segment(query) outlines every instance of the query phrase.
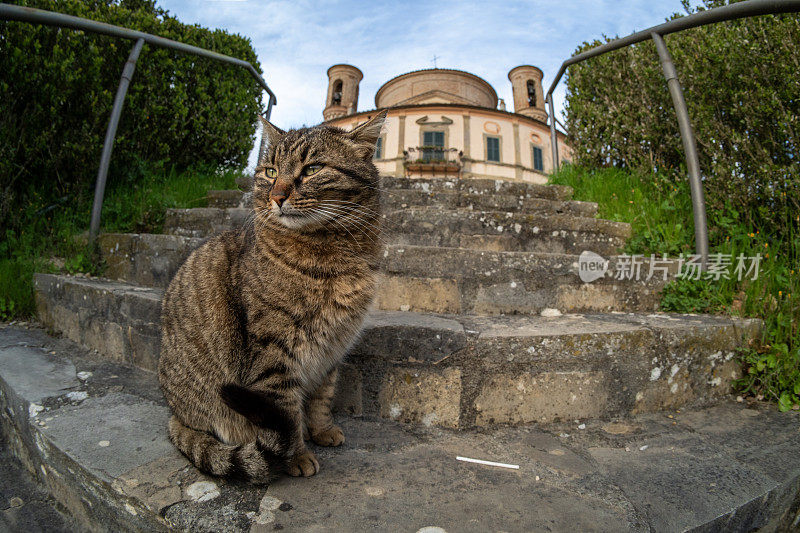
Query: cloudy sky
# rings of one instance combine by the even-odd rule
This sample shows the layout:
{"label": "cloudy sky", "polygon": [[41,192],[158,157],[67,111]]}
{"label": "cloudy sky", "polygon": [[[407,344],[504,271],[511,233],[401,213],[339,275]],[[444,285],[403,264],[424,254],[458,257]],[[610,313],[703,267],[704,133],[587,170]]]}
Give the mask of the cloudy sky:
{"label": "cloudy sky", "polygon": [[[434,55],[438,67],[465,70],[486,79],[513,109],[511,87],[506,74],[513,66],[532,63],[544,71],[544,86],[546,91],[562,62],[571,55],[580,43],[608,36],[622,36],[663,22],[671,13],[683,11],[680,0],[601,0],[423,1],[413,0],[404,2],[343,0],[335,1],[283,0],[158,0],[158,4],[185,22],[223,29],[249,37],[254,44],[266,81],[276,94],[278,103],[272,114],[272,122],[283,128],[321,123],[327,87],[326,68],[337,63],[353,64],[364,73],[358,106],[361,111],[374,108],[374,93],[387,79],[412,70],[432,68]],[[563,104],[564,86],[563,81],[555,94],[556,111],[559,116]]]}
{"label": "cloudy sky", "polygon": [[[271,117],[281,127],[312,125],[321,122],[327,87],[326,69],[337,62],[356,65],[365,74],[360,89],[359,110],[373,109],[375,91],[388,79],[408,71],[434,67],[433,56],[438,67],[466,70],[487,80],[511,108],[511,87],[506,75],[510,69],[521,64],[533,64],[544,70],[545,91],[563,60],[569,57],[580,43],[608,36],[623,36],[662,22],[673,12],[683,12],[680,0],[550,0],[461,2],[455,1],[373,1],[158,0],[158,4],[185,22],[223,29],[249,37],[253,42],[267,82],[276,94],[279,103]],[[563,81],[555,98],[556,110],[561,108],[563,100]]]}

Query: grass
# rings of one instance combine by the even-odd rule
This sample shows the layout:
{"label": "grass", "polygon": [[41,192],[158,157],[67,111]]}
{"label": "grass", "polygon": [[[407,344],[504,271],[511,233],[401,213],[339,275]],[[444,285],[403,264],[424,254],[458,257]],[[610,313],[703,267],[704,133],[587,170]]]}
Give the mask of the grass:
{"label": "grass", "polygon": [[[89,193],[52,200],[33,190],[27,197],[27,201],[14,214],[14,229],[8,229],[0,245],[0,320],[26,319],[34,314],[35,306],[32,280],[34,272],[101,274],[102,266],[77,237],[88,230],[92,198]],[[235,179],[241,173],[234,171],[219,171],[209,168],[199,168],[180,171],[162,164],[140,163],[123,175],[110,178],[105,197],[102,218],[102,231],[115,232],[160,232],[163,226],[165,208],[205,207],[207,192],[212,189],[236,189]]]}
{"label": "grass", "polygon": [[693,234],[691,204],[688,185],[673,185],[661,176],[642,176],[615,169],[605,169],[589,171],[567,164],[559,173],[551,178],[551,183],[571,186],[575,191],[574,200],[598,202],[598,217],[632,224],[633,236],[623,251],[629,254],[665,253],[671,255],[691,253]]}
{"label": "grass", "polygon": [[[760,271],[756,280],[746,276],[740,281],[735,275],[728,279],[679,279],[667,285],[662,294],[661,307],[663,311],[713,313],[762,318],[765,331],[757,344],[742,350],[739,354],[745,369],[745,376],[738,384],[740,392],[775,400],[781,410],[800,409],[800,271],[800,233],[797,229],[800,218],[785,223],[789,233],[779,235],[770,227],[745,226],[735,207],[730,206],[723,211],[708,211],[710,253],[749,257],[761,256]],[[633,236],[623,251],[628,254],[667,254],[674,256],[693,253],[694,241],[691,200],[687,183],[676,183],[664,176],[635,174],[617,169],[590,170],[568,165],[551,178],[551,183],[574,187],[576,200],[593,201],[599,204],[598,217],[632,224]]]}

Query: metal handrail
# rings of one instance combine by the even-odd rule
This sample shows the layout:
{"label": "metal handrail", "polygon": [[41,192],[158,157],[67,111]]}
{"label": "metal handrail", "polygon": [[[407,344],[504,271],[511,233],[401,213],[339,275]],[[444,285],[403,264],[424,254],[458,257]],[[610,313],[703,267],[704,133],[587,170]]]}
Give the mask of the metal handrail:
{"label": "metal handrail", "polygon": [[652,39],[655,43],[664,74],[675,108],[688,169],[694,216],[696,251],[705,267],[708,257],[708,234],[705,204],[695,137],[693,133],[681,87],[674,64],[663,39],[665,35],[709,24],[754,16],[795,12],[800,11],[800,0],[747,0],[681,17],[596,47],[576,55],[563,62],[545,97],[549,109],[551,134],[551,146],[554,172],[558,170],[558,143],[555,125],[556,121],[553,106],[553,92],[568,67],[572,65],[630,45]]}
{"label": "metal handrail", "polygon": [[104,143],[96,184],[89,235],[90,246],[94,243],[99,231],[102,206],[109,164],[118,125],[128,87],[134,71],[136,62],[144,44],[170,49],[224,62],[245,68],[269,96],[265,118],[270,119],[272,107],[278,103],[275,95],[250,62],[205,49],[150,34],[84,18],[27,7],[0,3],[0,20],[18,21],[67,28],[136,41],[124,66],[117,92],[114,101]]}

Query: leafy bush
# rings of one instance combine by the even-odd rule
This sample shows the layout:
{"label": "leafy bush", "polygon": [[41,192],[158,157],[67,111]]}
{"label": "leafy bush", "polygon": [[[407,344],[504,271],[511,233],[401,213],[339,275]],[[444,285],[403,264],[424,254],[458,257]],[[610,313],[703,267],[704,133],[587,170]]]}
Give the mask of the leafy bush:
{"label": "leafy bush", "polygon": [[[709,211],[734,214],[753,227],[769,228],[769,234],[786,235],[800,207],[800,131],[796,117],[800,116],[800,90],[797,79],[797,59],[800,55],[800,14],[753,17],[705,26],[664,37],[677,68],[695,133]],[[653,42],[649,40],[569,67],[567,79],[567,125],[576,163],[587,166],[614,166],[668,175],[675,183],[683,183],[685,159],[674,110]],[[724,5],[724,0],[706,0],[705,9]],[[597,41],[579,46],[577,53],[602,43]],[[683,6],[691,13],[687,0]]]}
{"label": "leafy bush", "polygon": [[[18,22],[0,22],[0,189],[0,234],[10,227],[18,231],[28,203],[78,203],[91,193],[114,95],[133,42],[88,33]],[[109,183],[117,183],[136,175],[125,171],[139,160],[154,162],[167,160],[178,169],[200,164],[241,168],[254,141],[256,114],[261,111],[261,88],[243,68],[207,59],[145,45],[131,82],[114,147]],[[147,0],[20,0],[18,4],[69,14],[147,32],[235,57],[259,66],[250,39],[222,31],[184,24]]]}

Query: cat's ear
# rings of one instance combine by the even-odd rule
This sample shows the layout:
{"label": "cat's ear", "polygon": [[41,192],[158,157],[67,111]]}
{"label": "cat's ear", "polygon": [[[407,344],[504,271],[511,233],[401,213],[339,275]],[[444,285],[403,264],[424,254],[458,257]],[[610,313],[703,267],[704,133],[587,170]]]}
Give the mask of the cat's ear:
{"label": "cat's ear", "polygon": [[261,163],[266,154],[267,146],[276,144],[285,133],[284,131],[274,126],[260,115],[257,115],[262,125],[262,138],[259,153],[258,162]]}
{"label": "cat's ear", "polygon": [[375,148],[387,115],[388,109],[384,109],[375,116],[366,122],[346,134],[348,138],[358,145],[363,156],[366,160],[372,158]]}

